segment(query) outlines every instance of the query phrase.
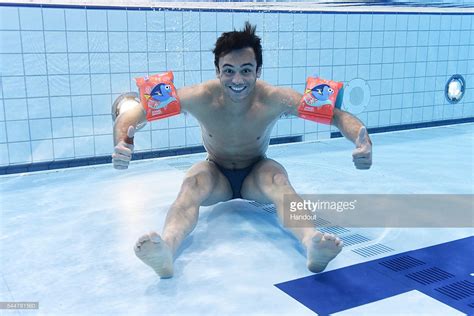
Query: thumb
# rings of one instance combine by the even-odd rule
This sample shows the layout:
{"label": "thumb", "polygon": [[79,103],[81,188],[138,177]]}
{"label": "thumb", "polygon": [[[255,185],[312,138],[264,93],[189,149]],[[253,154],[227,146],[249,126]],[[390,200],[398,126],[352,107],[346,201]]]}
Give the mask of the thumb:
{"label": "thumb", "polygon": [[133,144],[133,139],[135,132],[136,131],[134,126],[130,125],[127,132],[127,135],[124,141],[129,144]]}
{"label": "thumb", "polygon": [[362,126],[359,131],[359,133],[356,141],[356,145],[360,145],[364,144],[367,140],[367,130],[365,126]]}
{"label": "thumb", "polygon": [[129,127],[127,132],[127,136],[130,138],[133,138],[135,134],[136,131],[134,126],[132,125],[130,126]]}

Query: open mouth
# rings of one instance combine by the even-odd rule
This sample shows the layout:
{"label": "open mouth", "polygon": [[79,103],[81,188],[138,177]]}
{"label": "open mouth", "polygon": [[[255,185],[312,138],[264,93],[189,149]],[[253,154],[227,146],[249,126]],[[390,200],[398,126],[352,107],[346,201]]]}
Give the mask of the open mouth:
{"label": "open mouth", "polygon": [[240,93],[246,89],[246,86],[241,86],[237,87],[233,86],[228,87],[234,92],[236,93]]}

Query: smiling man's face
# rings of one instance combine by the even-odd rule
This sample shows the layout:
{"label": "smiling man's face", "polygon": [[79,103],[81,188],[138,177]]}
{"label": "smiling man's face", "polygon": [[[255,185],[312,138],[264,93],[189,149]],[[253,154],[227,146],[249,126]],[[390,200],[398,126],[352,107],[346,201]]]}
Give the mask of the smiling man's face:
{"label": "smiling man's face", "polygon": [[252,48],[248,47],[238,50],[234,50],[227,54],[219,58],[219,70],[216,69],[217,77],[220,81],[225,94],[234,102],[238,102],[242,101],[251,94],[256,84],[256,80],[260,77],[261,68],[257,69],[257,64],[254,52]]}

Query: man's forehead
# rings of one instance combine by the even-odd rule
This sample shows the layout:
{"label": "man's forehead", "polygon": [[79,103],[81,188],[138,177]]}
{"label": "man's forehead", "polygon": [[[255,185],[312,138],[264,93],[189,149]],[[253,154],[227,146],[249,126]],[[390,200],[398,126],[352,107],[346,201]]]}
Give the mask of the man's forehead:
{"label": "man's forehead", "polygon": [[252,48],[242,48],[244,49],[234,50],[219,58],[219,63],[223,66],[227,65],[244,67],[248,65],[252,66],[256,66],[256,58]]}

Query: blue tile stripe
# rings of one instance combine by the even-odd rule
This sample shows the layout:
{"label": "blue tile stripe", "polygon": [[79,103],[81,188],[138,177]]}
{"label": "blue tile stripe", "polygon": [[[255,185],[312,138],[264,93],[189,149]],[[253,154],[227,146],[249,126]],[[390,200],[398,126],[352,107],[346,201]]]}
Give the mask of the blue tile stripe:
{"label": "blue tile stripe", "polygon": [[[406,124],[391,126],[368,128],[369,135],[370,134],[380,133],[405,130],[432,127],[451,125],[466,123],[470,123],[474,122],[474,117],[469,117],[467,118],[453,119],[428,122],[418,123]],[[331,138],[338,138],[343,137],[341,132],[331,132]]]}
{"label": "blue tile stripe", "polygon": [[[107,155],[105,156],[101,156],[75,159],[71,159],[56,161],[22,164],[0,167],[0,175],[21,173],[39,171],[68,168],[103,164],[107,164],[111,163],[111,155]],[[194,146],[175,149],[150,151],[146,152],[139,152],[133,153],[132,161],[139,160],[184,155],[196,153],[201,153],[205,152],[205,148],[202,146]],[[288,137],[282,137],[272,138],[270,141],[270,145],[287,143],[302,142],[302,136],[290,136]]]}

